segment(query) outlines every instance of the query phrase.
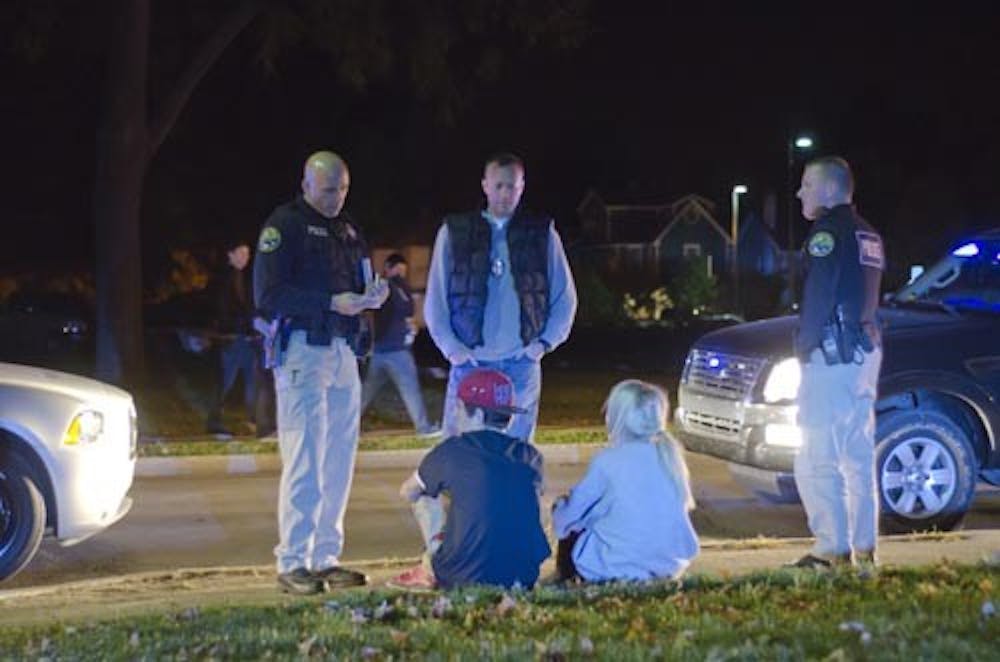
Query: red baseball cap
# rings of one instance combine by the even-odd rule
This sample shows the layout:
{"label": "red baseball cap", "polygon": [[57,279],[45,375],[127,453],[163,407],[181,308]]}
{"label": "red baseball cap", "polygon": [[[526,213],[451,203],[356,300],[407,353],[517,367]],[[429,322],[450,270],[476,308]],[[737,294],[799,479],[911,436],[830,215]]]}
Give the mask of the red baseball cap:
{"label": "red baseball cap", "polygon": [[514,406],[514,389],[512,381],[502,372],[492,369],[477,369],[466,375],[460,382],[458,388],[458,398],[468,405],[506,414],[516,414],[527,413],[525,409]]}

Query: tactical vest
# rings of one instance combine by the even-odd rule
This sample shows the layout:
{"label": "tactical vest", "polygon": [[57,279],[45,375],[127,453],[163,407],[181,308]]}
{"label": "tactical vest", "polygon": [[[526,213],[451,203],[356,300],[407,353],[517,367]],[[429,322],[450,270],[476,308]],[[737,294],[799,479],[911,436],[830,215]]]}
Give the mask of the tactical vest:
{"label": "tactical vest", "polygon": [[[367,251],[364,242],[356,232],[352,237],[343,221],[333,221],[332,226],[332,235],[330,239],[331,257],[330,289],[334,292],[352,291],[358,293],[364,292],[365,286],[360,265],[363,258],[367,257]],[[330,315],[331,335],[345,337],[352,346],[357,342],[361,327],[361,319],[359,315],[347,317],[331,310]]]}
{"label": "tactical vest", "polygon": [[[478,212],[450,216],[446,218],[452,261],[451,272],[448,276],[448,298],[451,326],[457,337],[462,343],[471,348],[483,345],[483,325],[491,267],[490,261],[492,228],[489,222]],[[550,219],[518,213],[509,221],[506,229],[511,271],[520,304],[520,334],[525,346],[536,339],[544,329],[548,316],[549,283],[548,278],[549,232]]]}

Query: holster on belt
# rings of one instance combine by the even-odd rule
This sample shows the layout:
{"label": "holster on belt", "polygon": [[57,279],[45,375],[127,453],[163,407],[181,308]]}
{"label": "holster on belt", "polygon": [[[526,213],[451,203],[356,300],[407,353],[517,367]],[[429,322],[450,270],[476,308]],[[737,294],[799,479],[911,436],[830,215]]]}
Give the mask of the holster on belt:
{"label": "holster on belt", "polygon": [[874,349],[874,345],[870,335],[865,330],[862,325],[846,320],[842,305],[836,305],[834,319],[823,327],[821,342],[821,349],[827,365],[847,364],[856,362],[860,363],[859,356],[859,351],[867,353]]}
{"label": "holster on belt", "polygon": [[254,319],[254,328],[261,333],[264,356],[264,368],[270,370],[282,365],[288,342],[286,324],[289,318],[276,317],[268,323],[261,318]]}

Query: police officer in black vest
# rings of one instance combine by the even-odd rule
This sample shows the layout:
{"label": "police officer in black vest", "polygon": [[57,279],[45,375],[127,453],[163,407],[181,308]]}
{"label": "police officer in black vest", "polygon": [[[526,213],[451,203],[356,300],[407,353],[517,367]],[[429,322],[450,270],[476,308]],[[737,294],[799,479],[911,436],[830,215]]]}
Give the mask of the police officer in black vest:
{"label": "police officer in black vest", "polygon": [[854,177],[847,162],[840,157],[823,157],[806,165],[799,193],[804,217],[814,222],[804,247],[808,266],[795,348],[803,369],[798,398],[798,422],[804,442],[795,460],[795,479],[815,541],[812,551],[792,565],[815,568],[847,563],[875,564],[878,513],[874,461],[874,405],[881,359],[881,333],[876,319],[881,278],[885,263],[882,239],[869,223],[857,214],[853,204]]}
{"label": "police officer in black vest", "polygon": [[364,310],[380,307],[388,295],[387,283],[371,277],[368,248],[358,228],[342,210],[351,181],[345,161],[332,152],[320,151],[307,158],[300,197],[277,208],[266,221],[258,239],[258,254],[254,267],[254,289],[257,308],[273,318],[279,358],[273,360],[278,413],[278,433],[282,462],[278,512],[280,542],[275,549],[279,584],[283,590],[299,594],[317,593],[325,588],[365,584],[365,575],[339,566],[343,542],[343,520],[349,494],[360,427],[360,385],[357,360],[353,347],[361,330],[359,316]]}
{"label": "police officer in black vest", "polygon": [[506,374],[514,384],[516,405],[527,411],[514,417],[508,434],[528,442],[533,439],[541,388],[540,358],[567,339],[574,319],[577,302],[575,287],[559,235],[550,216],[524,210],[519,206],[525,183],[525,168],[520,158],[511,154],[497,154],[486,161],[481,187],[486,199],[486,208],[447,216],[439,230],[433,250],[425,302],[425,322],[434,341],[451,366],[444,406],[442,430],[445,438],[459,433],[455,411],[457,387],[465,375],[477,367],[493,368]]}

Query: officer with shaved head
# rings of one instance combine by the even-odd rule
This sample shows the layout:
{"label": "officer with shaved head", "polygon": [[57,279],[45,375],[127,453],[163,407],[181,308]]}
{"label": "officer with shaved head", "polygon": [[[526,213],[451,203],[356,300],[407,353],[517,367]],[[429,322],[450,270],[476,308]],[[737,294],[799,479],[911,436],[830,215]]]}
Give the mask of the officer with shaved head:
{"label": "officer with shaved head", "polygon": [[798,193],[804,217],[813,222],[805,247],[808,268],[795,346],[802,370],[798,401],[798,422],[804,442],[795,459],[794,475],[815,541],[813,550],[793,565],[800,567],[821,568],[850,563],[874,564],[877,535],[877,499],[874,472],[874,404],[881,359],[881,337],[876,318],[881,277],[885,264],[882,239],[872,226],[858,214],[853,204],[854,178],[849,164],[840,157],[824,157],[806,164]]}
{"label": "officer with shaved head", "polygon": [[306,595],[332,588],[365,584],[365,575],[339,566],[344,536],[343,523],[352,477],[360,426],[360,383],[354,347],[360,331],[360,313],[380,307],[388,295],[387,283],[371,277],[369,250],[359,229],[343,210],[350,184],[350,173],[344,160],[333,152],[321,151],[311,155],[305,162],[301,195],[274,210],[260,232],[254,269],[256,306],[274,320],[276,357],[273,361],[282,467],[278,508],[279,542],[275,549],[279,586],[286,592]]}

